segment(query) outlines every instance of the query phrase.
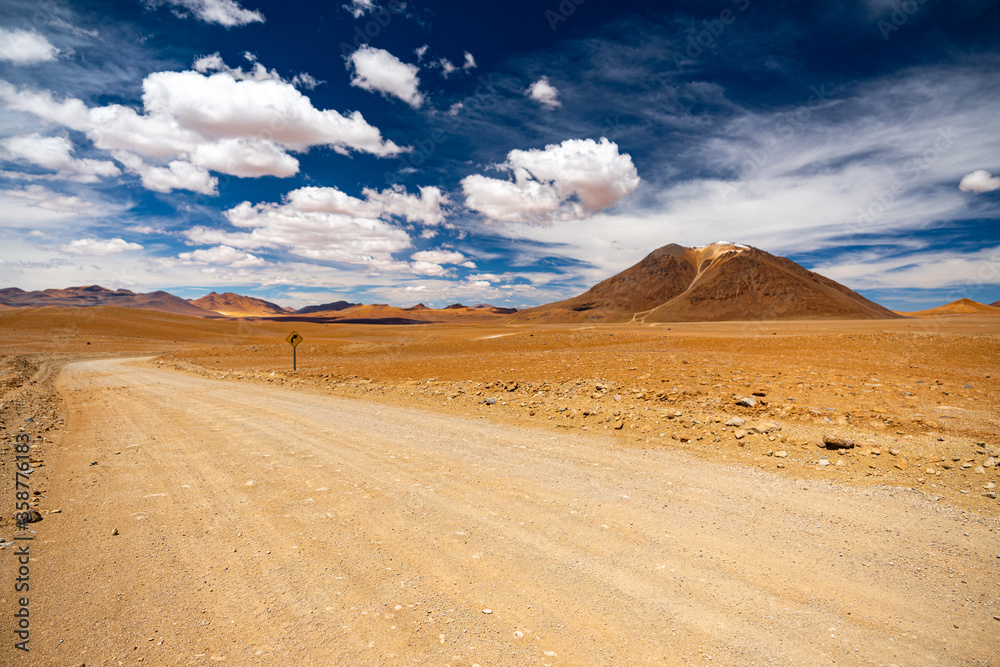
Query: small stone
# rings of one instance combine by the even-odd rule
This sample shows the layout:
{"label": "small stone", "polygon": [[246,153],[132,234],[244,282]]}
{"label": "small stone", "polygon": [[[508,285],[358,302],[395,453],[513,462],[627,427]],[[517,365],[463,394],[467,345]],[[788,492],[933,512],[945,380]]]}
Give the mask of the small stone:
{"label": "small stone", "polygon": [[889,449],[888,451],[891,456],[898,456],[899,454],[899,450],[895,449]]}
{"label": "small stone", "polygon": [[787,452],[783,450],[782,451],[778,451],[774,453],[774,456],[780,458],[786,458],[787,456]]}
{"label": "small stone", "polygon": [[98,465],[98,461],[94,461],[90,463],[91,466]]}
{"label": "small stone", "polygon": [[496,399],[491,397],[486,399],[486,401],[485,401],[487,405],[493,405],[496,403]]}
{"label": "small stone", "polygon": [[756,407],[757,403],[756,399],[751,397],[745,397],[738,400],[737,402],[739,405],[751,408]]}
{"label": "small stone", "polygon": [[30,423],[34,423],[35,419],[34,421],[33,417],[29,417],[25,419],[25,422]]}
{"label": "small stone", "polygon": [[514,634],[515,638],[519,638],[519,639],[524,637],[524,635],[522,631],[518,630],[519,631],[515,631]]}
{"label": "small stone", "polygon": [[493,613],[493,610],[488,608],[482,610],[482,613],[488,615]]}
{"label": "small stone", "polygon": [[974,471],[974,473],[979,474],[985,474],[985,469],[981,466],[977,466]]}
{"label": "small stone", "polygon": [[119,534],[119,532],[117,528],[114,528],[112,532],[112,536],[118,536]]}
{"label": "small stone", "polygon": [[745,422],[745,420],[739,417],[735,417],[725,422],[725,426],[735,427],[742,426]]}
{"label": "small stone", "polygon": [[62,513],[62,510],[60,509],[55,509],[50,512],[52,514],[58,514]]}
{"label": "small stone", "polygon": [[821,459],[818,461],[818,465],[822,466],[826,466],[830,465],[830,461],[826,459]]}
{"label": "small stone", "polygon": [[617,430],[622,430],[624,426],[624,422],[622,421],[617,421],[614,425],[614,429]]}
{"label": "small stone", "polygon": [[742,430],[739,430],[735,431],[734,435],[737,440],[739,440],[747,436],[747,432],[741,429]]}
{"label": "small stone", "polygon": [[854,441],[839,437],[827,435],[823,435],[823,441],[828,449],[850,449],[855,447]]}

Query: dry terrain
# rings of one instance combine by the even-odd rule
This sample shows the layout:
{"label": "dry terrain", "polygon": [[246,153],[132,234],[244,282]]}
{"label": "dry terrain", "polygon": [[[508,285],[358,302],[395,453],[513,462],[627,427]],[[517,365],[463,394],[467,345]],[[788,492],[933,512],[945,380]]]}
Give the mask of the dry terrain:
{"label": "dry terrain", "polygon": [[[1000,318],[984,316],[882,321],[573,326],[520,324],[373,326],[195,320],[161,313],[94,309],[4,311],[0,318],[2,405],[0,538],[15,537],[13,437],[20,431],[32,437],[32,503],[43,520],[31,524],[31,657],[13,649],[15,546],[0,548],[0,663],[29,665],[202,664],[522,664],[995,665],[1000,649],[1000,526],[999,520]],[[295,373],[284,337],[294,327],[304,336]],[[852,449],[829,449],[823,438],[852,439]]]}

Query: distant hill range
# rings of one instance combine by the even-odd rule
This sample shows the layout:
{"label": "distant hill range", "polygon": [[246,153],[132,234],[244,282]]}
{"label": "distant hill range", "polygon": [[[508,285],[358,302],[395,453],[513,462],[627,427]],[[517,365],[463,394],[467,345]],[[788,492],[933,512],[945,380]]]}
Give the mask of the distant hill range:
{"label": "distant hill range", "polygon": [[239,295],[229,292],[223,294],[211,293],[198,299],[188,300],[192,305],[230,317],[242,317],[280,315],[285,315],[289,313],[279,305],[258,298]]}
{"label": "distant hill range", "polygon": [[269,301],[228,292],[221,294],[213,292],[197,299],[185,300],[163,291],[142,294],[123,289],[112,290],[96,285],[29,292],[16,287],[0,289],[0,309],[23,308],[111,306],[152,310],[204,318],[264,318],[286,321],[385,323],[399,324],[441,322],[459,323],[496,322],[517,311],[483,304],[470,308],[457,303],[444,309],[432,309],[421,303],[406,309],[383,304],[365,305],[343,301],[309,306],[297,310],[287,309]]}
{"label": "distant hill range", "polygon": [[919,311],[898,313],[901,315],[909,317],[938,317],[958,315],[1000,315],[1000,301],[990,305],[983,304],[966,298],[962,298],[955,301],[935,308]]}
{"label": "distant hill range", "polygon": [[0,290],[0,303],[12,307],[76,307],[111,306],[161,311],[175,314],[206,318],[217,318],[222,316],[220,313],[200,307],[165,291],[159,291],[143,294],[123,289],[112,290],[96,285],[59,289],[50,289],[38,291],[25,291],[18,288],[8,288]]}
{"label": "distant hill range", "polygon": [[515,321],[576,322],[667,322],[801,319],[884,319],[901,317],[838,283],[804,268],[790,260],[742,244],[722,242],[693,248],[672,244],[659,248],[635,265],[604,281],[577,297],[520,311],[511,318]]}

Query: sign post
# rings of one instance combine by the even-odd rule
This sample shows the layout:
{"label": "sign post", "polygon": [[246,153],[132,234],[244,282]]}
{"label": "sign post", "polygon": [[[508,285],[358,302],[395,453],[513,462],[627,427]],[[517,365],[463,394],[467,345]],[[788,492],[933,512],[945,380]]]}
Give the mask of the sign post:
{"label": "sign post", "polygon": [[293,371],[297,370],[297,354],[296,356],[297,346],[303,341],[303,337],[294,331],[286,337],[286,341],[293,347]]}

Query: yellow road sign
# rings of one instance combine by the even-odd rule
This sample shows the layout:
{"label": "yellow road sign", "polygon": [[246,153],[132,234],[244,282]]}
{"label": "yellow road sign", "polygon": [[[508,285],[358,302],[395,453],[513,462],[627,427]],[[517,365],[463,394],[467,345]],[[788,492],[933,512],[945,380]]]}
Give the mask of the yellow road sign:
{"label": "yellow road sign", "polygon": [[303,337],[296,332],[294,331],[286,337],[286,341],[290,343],[293,347],[297,347],[303,340]]}

